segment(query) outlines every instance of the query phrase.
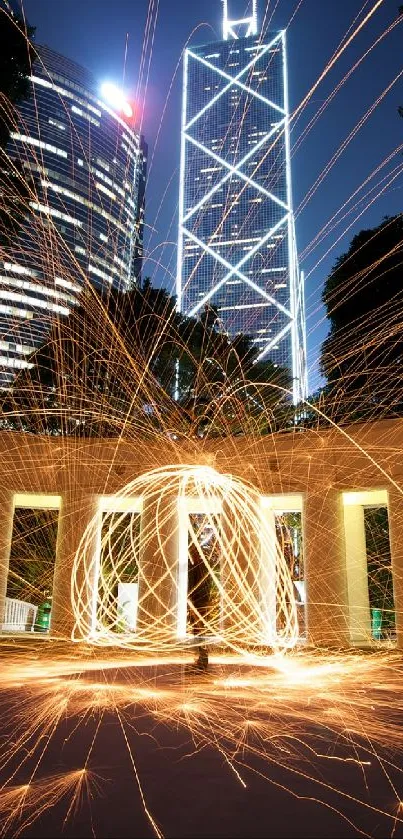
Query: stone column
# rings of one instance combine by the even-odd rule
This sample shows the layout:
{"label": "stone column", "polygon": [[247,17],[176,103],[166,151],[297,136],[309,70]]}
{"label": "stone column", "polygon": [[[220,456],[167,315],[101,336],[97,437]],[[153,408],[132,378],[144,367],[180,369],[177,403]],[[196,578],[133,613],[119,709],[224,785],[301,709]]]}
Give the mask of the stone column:
{"label": "stone column", "polygon": [[[101,516],[99,507],[98,496],[70,488],[62,494],[57,540],[55,569],[53,587],[51,622],[50,631],[52,635],[71,639],[74,629],[74,637],[89,638],[92,628],[93,611],[96,605],[97,567],[100,540]],[[82,538],[87,528],[93,521],[95,526],[90,528],[76,578],[77,588],[80,593],[80,628],[75,626],[75,622],[71,594],[71,586],[74,561]]]}
{"label": "stone column", "polygon": [[263,624],[262,629],[263,641],[268,644],[275,644],[277,635],[277,544],[276,523],[274,510],[270,507],[262,506],[261,511],[261,518],[262,522],[261,531],[261,570],[262,610]]}
{"label": "stone column", "polygon": [[307,633],[309,643],[319,647],[328,647],[341,648],[349,645],[346,568],[344,542],[342,500],[340,492],[332,487],[324,476],[323,482],[318,480],[310,486],[304,498],[303,515],[304,557],[305,566]]}
{"label": "stone column", "polygon": [[0,630],[4,621],[5,603],[9,563],[11,548],[14,506],[13,503],[13,492],[2,488],[0,492]]}
{"label": "stone column", "polygon": [[236,509],[225,501],[222,506],[221,527],[222,531],[223,553],[221,560],[221,575],[223,591],[223,627],[224,635],[230,643],[242,645],[263,643],[261,573],[262,550],[259,535],[260,511],[259,498],[256,496],[254,509],[250,506],[244,509],[240,507]]}
{"label": "stone column", "polygon": [[371,619],[368,582],[368,569],[365,534],[364,509],[361,505],[345,505],[344,510],[344,521],[347,583],[348,589],[349,620],[350,636],[352,642],[360,643],[371,643]]}
{"label": "stone column", "polygon": [[178,551],[179,537],[178,496],[174,495],[154,495],[144,496],[140,530],[139,579],[139,592],[137,622],[137,632],[139,640],[149,641],[156,644],[174,640],[176,636],[178,585]]}
{"label": "stone column", "polygon": [[397,637],[397,644],[399,649],[403,649],[403,495],[397,488],[391,487],[388,491],[388,508],[392,571]]}

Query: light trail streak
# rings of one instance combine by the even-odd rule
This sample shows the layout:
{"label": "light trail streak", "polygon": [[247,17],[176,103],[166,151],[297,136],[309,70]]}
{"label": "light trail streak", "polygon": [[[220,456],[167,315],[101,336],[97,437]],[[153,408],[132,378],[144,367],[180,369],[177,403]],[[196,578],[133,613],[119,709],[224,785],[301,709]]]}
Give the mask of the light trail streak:
{"label": "light trail streak", "polygon": [[[32,382],[28,412],[15,410],[14,417],[30,413],[44,432],[51,415],[63,425],[59,469],[68,472],[68,488],[80,481],[81,464],[70,455],[68,445],[70,407],[85,431],[86,422],[105,422],[115,435],[116,449],[110,463],[108,478],[118,464],[118,442],[129,438],[145,458],[154,458],[156,469],[125,484],[118,497],[127,501],[146,495],[156,509],[152,525],[138,537],[133,522],[126,526],[121,511],[110,511],[110,526],[101,537],[100,585],[93,587],[96,564],[91,547],[97,522],[90,523],[76,557],[73,587],[77,643],[31,640],[26,643],[1,639],[3,658],[4,736],[0,749],[2,835],[20,835],[40,818],[64,805],[66,825],[89,802],[96,820],[96,799],[102,795],[109,769],[99,768],[97,746],[112,718],[116,723],[113,736],[122,743],[130,765],[134,796],[138,793],[146,820],[156,836],[164,835],[164,815],[151,800],[139,757],[139,742],[145,735],[153,744],[156,763],[163,749],[159,725],[185,739],[185,759],[193,756],[202,761],[205,750],[215,749],[236,783],[248,792],[251,772],[292,796],[298,796],[296,779],[308,784],[304,795],[337,812],[359,833],[368,833],[365,811],[386,822],[392,836],[403,827],[401,655],[387,650],[376,654],[296,651],[297,623],[291,576],[280,540],[274,540],[258,510],[259,478],[252,484],[206,466],[186,463],[182,446],[204,461],[203,439],[197,435],[197,417],[188,422],[156,378],[153,367],[166,340],[165,326],[158,331],[149,354],[128,350],[104,303],[99,301],[82,272],[86,307],[92,318],[88,331],[88,348],[80,345],[81,336],[72,335],[73,375],[59,378],[59,404],[49,410],[47,390]],[[196,681],[185,669],[190,657],[185,639],[174,636],[178,628],[176,601],[167,604],[163,589],[168,586],[178,594],[179,584],[164,531],[177,512],[175,499],[183,499],[189,494],[220,507],[220,517],[210,510],[204,517],[219,547],[221,568],[203,553],[199,529],[191,520],[186,530],[219,594],[220,608],[207,617],[198,613],[213,649],[209,676]],[[237,441],[230,436],[234,415],[245,433],[245,458],[258,451],[261,425],[245,408],[245,378],[231,379],[220,359],[210,359],[223,372],[207,410],[235,453]],[[115,595],[135,554],[144,559],[154,550],[162,566],[152,580],[144,574],[138,604],[139,626],[137,636],[120,628]],[[42,239],[44,265],[57,268],[65,279],[79,266],[51,220],[35,220],[33,233]],[[137,91],[148,86],[159,3],[150,0]],[[89,368],[82,362],[98,358],[101,344],[111,380],[117,381],[126,398],[119,402],[97,381],[92,388]],[[380,5],[379,1],[356,28],[349,34],[293,116],[299,116],[322,80]],[[65,749],[74,748],[77,768],[48,772],[53,746],[62,736]],[[188,636],[187,543],[182,551],[181,630]],[[347,782],[336,783],[331,768],[338,765],[361,776],[362,794],[352,795]],[[261,574],[259,540],[263,528],[276,575]],[[390,156],[352,194],[312,242],[333,231],[332,223],[388,160]],[[401,492],[401,486],[362,444],[358,450],[372,463],[389,486]],[[371,772],[376,766],[390,791],[390,807],[377,797]],[[396,27],[393,23],[344,77],[326,101],[326,106],[377,43]],[[337,434],[336,448],[353,438],[319,410],[315,411]],[[172,467],[157,468],[158,457],[147,452],[154,445],[172,454]],[[197,392],[203,392],[208,378],[205,361],[197,367]],[[400,172],[397,166],[371,189],[387,189]],[[116,533],[127,538],[121,557],[115,557],[113,543]],[[61,369],[66,360],[61,331],[55,347]],[[32,463],[21,462],[21,474],[29,490]],[[255,388],[254,402],[264,401],[265,382]],[[399,309],[389,330],[402,329]],[[234,203],[227,193],[223,220]],[[157,135],[157,141],[174,79],[173,75]],[[153,406],[151,419],[143,412],[144,403]],[[274,614],[264,610],[265,599],[274,605]],[[278,767],[286,773],[287,781],[278,781]],[[271,427],[271,414],[267,408],[265,430]],[[89,606],[88,589],[92,587],[96,596]],[[377,198],[368,191],[359,201]],[[153,618],[152,636],[145,623]],[[32,187],[29,200],[39,200]],[[152,601],[161,608],[155,617]],[[304,140],[311,121],[297,142]],[[323,105],[312,120],[323,115]],[[94,837],[100,826],[91,826]]]}
{"label": "light trail streak", "polygon": [[[115,504],[124,509],[129,498],[135,506],[137,498],[153,508],[152,524],[140,528],[140,534],[134,534],[135,521],[131,519],[122,534],[123,512],[113,513],[99,552],[94,553],[94,540],[99,527],[98,513],[88,527],[75,559],[71,581],[72,601],[75,619],[74,639],[105,645],[111,644],[141,650],[146,642],[148,650],[156,653],[183,645],[183,633],[186,637],[186,604],[202,623],[204,635],[239,652],[268,644],[278,649],[292,647],[296,642],[298,631],[293,585],[286,561],[266,522],[257,491],[238,479],[220,474],[210,467],[184,466],[152,470],[123,488]],[[200,524],[193,524],[190,517],[185,531],[205,570],[204,574],[214,582],[220,602],[220,616],[201,614],[191,603],[191,591],[187,591],[188,541],[181,547],[179,528],[182,514],[186,516],[186,501],[194,499],[205,511],[202,526],[211,532],[212,559],[203,552],[203,532]],[[134,558],[138,561],[138,597],[136,630],[119,631],[122,619],[116,607],[116,593]],[[185,608],[183,628],[176,639],[173,632],[177,611]],[[183,567],[185,576],[177,576],[176,553],[172,555],[172,539],[179,540],[179,568]],[[115,559],[112,547],[116,531],[126,546]],[[261,562],[262,542],[266,542],[270,557],[265,571]],[[98,588],[98,599],[88,598],[87,592]],[[272,612],[266,613],[266,603],[273,603]],[[220,523],[216,522],[216,511],[220,512]],[[170,532],[169,542],[165,534],[168,527]],[[150,556],[155,568],[150,571]]]}
{"label": "light trail streak", "polygon": [[[371,192],[375,193],[343,231],[339,234],[330,247],[325,251],[306,275],[307,279],[311,275],[343,238],[346,234],[368,210],[379,198],[402,174],[403,169],[402,165],[398,165],[388,175],[372,188],[370,192],[360,198],[359,204],[349,210],[349,214],[363,201],[370,196]],[[381,189],[379,188],[385,179],[386,180]],[[345,217],[343,216],[340,221]]]}
{"label": "light trail streak", "polygon": [[291,116],[291,121],[294,121],[307,104],[318,87],[348,47],[366,25],[370,19],[380,7],[385,0],[377,0],[377,1],[372,8],[347,39],[340,47],[332,58],[328,63],[314,84]]}
{"label": "light trail streak", "polygon": [[378,105],[385,97],[396,83],[403,75],[403,70],[401,70],[371,105],[352,130],[340,146],[310,189],[296,211],[297,217],[312,197],[322,182],[349,144],[373,113]]}
{"label": "light trail streak", "polygon": [[388,27],[384,31],[355,63],[335,87],[311,119],[308,124],[301,133],[292,148],[292,157],[299,148],[309,133],[323,113],[346,82],[368,56],[376,46],[382,42],[393,30],[397,26],[401,23],[401,19],[397,19]]}
{"label": "light trail streak", "polygon": [[[388,178],[399,172],[402,164],[395,167],[372,187],[369,191],[361,195],[357,202],[351,207],[341,216],[340,215],[348,206],[380,171],[385,166],[397,155],[401,154],[403,148],[403,144],[392,151],[364,180],[333,215],[326,224],[322,227],[300,255],[301,260],[306,258],[324,238],[332,232],[338,224],[346,218],[350,213],[355,211],[360,206],[361,202],[366,201],[373,191],[378,190],[380,186]],[[343,231],[343,236],[347,231]]]}
{"label": "light trail streak", "polygon": [[[190,736],[194,746],[189,753],[201,760],[205,747],[217,749],[241,785],[245,787],[245,769],[294,795],[292,777],[301,778],[311,789],[310,797],[337,812],[359,832],[368,835],[360,817],[368,811],[387,820],[391,831],[403,825],[400,808],[401,767],[394,755],[402,746],[401,660],[397,654],[329,654],[299,653],[290,657],[270,656],[256,664],[234,655],[214,655],[210,677],[200,680],[183,680],[186,655],[128,658],[99,651],[95,657],[82,654],[79,661],[67,646],[52,646],[45,651],[36,645],[37,662],[32,665],[23,649],[13,654],[9,648],[4,671],[3,692],[12,691],[17,679],[24,680],[23,701],[9,720],[15,731],[12,741],[2,749],[0,771],[28,738],[35,742],[37,727],[34,717],[39,713],[54,733],[55,708],[63,708],[64,717],[74,725],[75,756],[77,760],[77,742],[81,743],[81,769],[44,777],[29,768],[32,761],[39,765],[34,753],[26,755],[19,772],[30,772],[30,783],[14,782],[3,787],[1,793],[3,835],[18,835],[48,810],[64,802],[67,822],[90,796],[92,817],[96,821],[95,796],[102,793],[103,781],[100,772],[91,764],[95,739],[100,735],[100,719],[114,718],[133,767],[133,784],[141,786],[136,750],[144,719]],[[371,802],[333,784],[331,767],[336,762],[361,772],[365,789],[369,767],[380,767],[395,803],[388,812],[372,798]],[[144,809],[156,836],[164,835],[162,813],[150,811],[141,791]],[[343,813],[343,799],[356,804],[356,818]],[[280,766],[290,777],[289,787],[278,781],[276,768]],[[94,735],[82,737],[92,718]],[[340,800],[339,809],[334,802],[334,795]]]}

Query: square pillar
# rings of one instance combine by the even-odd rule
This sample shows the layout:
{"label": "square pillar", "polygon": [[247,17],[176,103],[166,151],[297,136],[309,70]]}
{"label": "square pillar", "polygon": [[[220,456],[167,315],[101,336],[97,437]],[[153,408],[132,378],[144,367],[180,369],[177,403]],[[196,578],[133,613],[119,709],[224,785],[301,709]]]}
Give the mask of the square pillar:
{"label": "square pillar", "polygon": [[313,485],[305,495],[303,509],[303,526],[306,590],[307,635],[309,643],[319,647],[329,647],[340,648],[349,646],[350,640],[348,617],[348,607],[342,499],[341,493],[324,480]]}
{"label": "square pillar", "polygon": [[136,631],[139,640],[148,641],[157,645],[175,640],[176,636],[176,612],[178,593],[178,546],[179,536],[178,495],[163,494],[144,496],[140,528],[139,574],[139,593]]}
{"label": "square pillar", "polygon": [[14,493],[3,489],[0,492],[0,630],[4,621],[5,609],[5,603],[9,565],[12,537],[14,506],[13,499]]}
{"label": "square pillar", "polygon": [[371,628],[371,619],[368,580],[368,568],[365,533],[364,510],[363,505],[344,505],[344,519],[346,566],[348,594],[350,641],[357,643],[368,643],[372,641]]}
{"label": "square pillar", "polygon": [[[72,488],[63,493],[59,519],[53,589],[50,634],[56,636],[70,639],[77,638],[90,639],[94,628],[98,578],[97,574],[100,550],[100,536],[101,520],[98,496],[79,491]],[[77,569],[74,590],[74,597],[79,599],[80,622],[76,626],[72,601],[72,577],[75,558],[80,549],[81,559]],[[88,527],[86,542],[81,545],[81,541]]]}
{"label": "square pillar", "polygon": [[258,498],[256,498],[256,507],[245,506],[243,510],[240,505],[236,510],[225,501],[222,508],[221,525],[223,553],[221,561],[221,574],[223,594],[223,630],[225,638],[234,645],[263,644],[263,634],[264,622],[262,614],[261,542],[258,537],[261,518]]}
{"label": "square pillar", "polygon": [[276,528],[275,512],[271,507],[261,507],[261,557],[260,576],[262,608],[262,640],[269,645],[275,645],[277,637],[277,589],[278,581],[277,554],[278,550]]}
{"label": "square pillar", "polygon": [[397,645],[399,649],[403,649],[403,495],[396,487],[391,487],[388,491],[388,507],[389,529],[394,598],[397,640]]}

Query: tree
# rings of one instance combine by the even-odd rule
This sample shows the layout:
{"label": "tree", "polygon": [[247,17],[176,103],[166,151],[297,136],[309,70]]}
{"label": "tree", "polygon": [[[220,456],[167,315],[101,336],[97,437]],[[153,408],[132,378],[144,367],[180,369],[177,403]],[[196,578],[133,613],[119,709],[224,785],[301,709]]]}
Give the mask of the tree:
{"label": "tree", "polygon": [[403,340],[402,324],[403,314],[403,292],[402,277],[403,255],[403,216],[388,217],[376,228],[362,231],[354,237],[347,252],[339,257],[325,285],[323,299],[330,322],[330,332],[322,347],[321,368],[329,384],[329,398],[333,405],[337,405],[336,419],[348,421],[365,418],[400,415],[403,409],[403,380],[402,376]]}
{"label": "tree", "polygon": [[30,82],[31,66],[35,56],[31,41],[35,29],[27,24],[19,15],[15,15],[0,1],[0,245],[10,245],[19,229],[26,210],[26,202],[29,195],[30,185],[22,166],[16,161],[12,161],[7,154],[7,146],[12,128],[17,125],[18,115],[15,107],[30,95]]}
{"label": "tree", "polygon": [[382,610],[382,624],[384,630],[395,630],[395,619],[392,570],[391,563],[388,512],[386,507],[375,507],[364,509],[365,535],[366,547],[368,562],[368,579],[370,607]]}
{"label": "tree", "polygon": [[78,305],[69,316],[55,323],[47,343],[30,358],[31,369],[20,374],[3,402],[3,426],[50,434],[76,434],[106,436],[164,433],[187,436],[247,432],[264,432],[280,421],[279,406],[285,403],[290,386],[290,374],[269,361],[256,363],[257,352],[249,338],[239,335],[232,341],[218,329],[213,310],[205,310],[199,319],[187,317],[176,311],[175,299],[166,290],[153,288],[148,280],[141,289],[135,288],[125,293],[114,290],[101,294],[89,286],[82,294]]}

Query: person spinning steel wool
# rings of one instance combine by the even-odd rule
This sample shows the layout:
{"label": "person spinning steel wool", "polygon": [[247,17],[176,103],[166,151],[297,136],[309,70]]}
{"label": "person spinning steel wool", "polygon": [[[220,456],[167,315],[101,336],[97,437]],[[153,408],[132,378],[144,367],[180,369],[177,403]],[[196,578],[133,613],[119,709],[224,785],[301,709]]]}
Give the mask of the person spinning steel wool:
{"label": "person spinning steel wool", "polygon": [[[206,631],[206,624],[211,602],[211,579],[209,570],[204,561],[202,549],[195,543],[192,543],[189,548],[188,583],[188,598],[190,605],[190,620],[192,625],[194,637],[201,640]],[[202,643],[196,646],[196,656],[193,668],[201,672],[205,672],[208,667],[208,653],[207,646]]]}

